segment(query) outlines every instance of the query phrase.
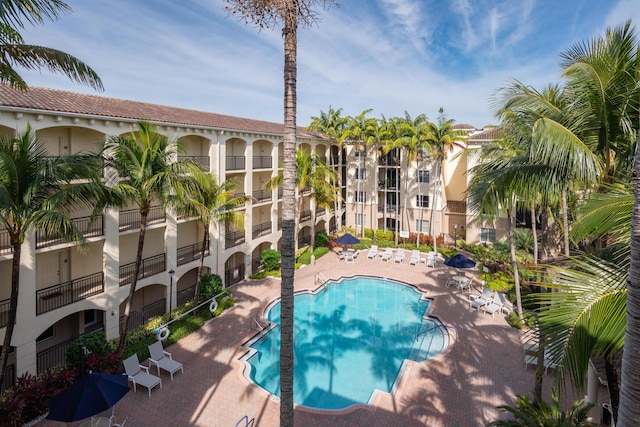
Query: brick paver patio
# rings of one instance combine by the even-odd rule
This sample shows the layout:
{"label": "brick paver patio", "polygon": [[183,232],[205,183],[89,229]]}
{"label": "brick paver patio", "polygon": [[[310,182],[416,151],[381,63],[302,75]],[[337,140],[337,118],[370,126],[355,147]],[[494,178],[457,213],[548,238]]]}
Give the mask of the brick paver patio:
{"label": "brick paver patio", "polygon": [[[519,332],[507,324],[503,315],[496,314],[494,318],[469,308],[466,295],[452,287],[446,288],[443,283],[455,272],[439,260],[436,269],[426,268],[424,263],[414,266],[409,265],[407,260],[402,264],[359,256],[353,264],[339,261],[335,253],[329,253],[314,264],[296,271],[295,290],[315,289],[315,277],[318,272],[329,278],[361,274],[392,278],[413,284],[433,298],[432,315],[457,329],[457,337],[443,354],[422,363],[411,362],[401,379],[395,394],[378,393],[372,405],[357,405],[342,411],[319,411],[297,406],[295,416],[296,426],[306,427],[321,426],[433,426],[483,426],[498,416],[497,405],[513,403],[515,393],[526,394],[533,392],[534,368],[525,369]],[[257,332],[252,317],[262,315],[264,308],[280,295],[279,280],[245,281],[233,287],[236,306],[167,350],[186,367],[184,374],[176,373],[172,382],[168,374],[162,373],[163,389],[153,389],[150,399],[145,388],[130,393],[115,406],[117,419],[127,417],[126,426],[233,426],[245,415],[254,420],[254,426],[273,427],[279,425],[279,405],[277,399],[245,379],[242,372],[244,365],[238,359],[248,350],[241,345]],[[65,424],[43,420],[36,426],[49,427]],[[545,378],[547,392],[552,379],[548,374]]]}

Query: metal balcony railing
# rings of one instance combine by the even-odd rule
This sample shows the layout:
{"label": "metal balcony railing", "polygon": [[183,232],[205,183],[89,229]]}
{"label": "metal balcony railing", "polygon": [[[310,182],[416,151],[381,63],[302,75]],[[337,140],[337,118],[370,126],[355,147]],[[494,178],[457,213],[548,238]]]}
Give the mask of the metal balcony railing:
{"label": "metal balcony railing", "polygon": [[311,210],[302,210],[300,216],[300,222],[303,222],[311,219]]}
{"label": "metal balcony railing", "polygon": [[0,393],[14,386],[16,382],[15,369],[15,364],[8,364],[5,371],[5,376],[4,381],[0,382]]}
{"label": "metal balcony railing", "polygon": [[272,225],[271,221],[270,221],[255,225],[252,228],[252,238],[254,239],[271,233],[271,229]]}
{"label": "metal balcony railing", "polygon": [[104,292],[104,276],[103,272],[99,272],[60,284],[52,286],[36,291],[36,314],[39,315],[76,302]]}
{"label": "metal balcony railing", "polygon": [[177,292],[177,305],[181,305],[193,300],[194,300],[195,296],[195,284],[187,288],[181,290]]}
{"label": "metal balcony railing", "polygon": [[316,209],[316,216],[321,216],[325,214],[326,213],[326,209],[323,207]]}
{"label": "metal balcony railing", "polygon": [[232,285],[244,279],[245,269],[245,264],[239,264],[234,267],[225,270],[225,285],[228,286]]}
{"label": "metal balcony railing", "polygon": [[0,301],[0,328],[3,327],[7,326],[8,322],[8,316],[10,305],[10,299],[5,299],[7,300]]}
{"label": "metal balcony railing", "polygon": [[180,155],[179,154],[178,159],[185,159],[192,160],[197,163],[201,165],[205,170],[209,171],[210,169],[210,157],[208,156],[196,156]]}
{"label": "metal balcony railing", "polygon": [[[165,271],[165,253],[161,253],[147,258],[142,259],[138,280],[160,273]],[[119,271],[119,285],[124,286],[131,283],[134,276],[135,262],[133,262],[120,266]]]}
{"label": "metal balcony railing", "polygon": [[[154,317],[162,316],[166,311],[166,298],[161,299],[142,308],[142,309],[131,312],[129,318],[129,330],[132,330],[146,323]],[[120,327],[120,333],[124,332],[124,318],[122,315],[119,319]]]}
{"label": "metal balcony railing", "polygon": [[253,169],[259,169],[272,168],[272,160],[271,156],[253,156]]}
{"label": "metal balcony railing", "polygon": [[75,339],[76,338],[67,340],[47,349],[37,353],[37,372],[41,373],[48,369],[60,366],[64,366],[66,363],[66,353]]}
{"label": "metal balcony railing", "polygon": [[252,259],[252,273],[255,274],[260,272],[264,270],[264,268],[261,264],[261,257],[257,257]]}
{"label": "metal balcony railing", "polygon": [[225,249],[236,246],[245,242],[245,230],[240,230],[238,231],[230,231],[225,233]]}
{"label": "metal balcony railing", "polygon": [[298,248],[301,248],[310,244],[311,242],[311,236],[309,235],[307,236],[300,236],[298,239]]}
{"label": "metal balcony railing", "polygon": [[387,205],[378,205],[378,212],[384,212],[391,213],[395,213],[397,209],[397,205],[385,204]]}
{"label": "metal balcony railing", "polygon": [[[84,236],[86,238],[96,237],[104,235],[103,222],[103,216],[99,215],[91,221],[90,216],[71,219],[76,227]],[[38,249],[55,245],[65,242],[61,236],[60,233],[56,233],[48,235],[38,231],[36,234],[36,248]]]}
{"label": "metal balcony railing", "polygon": [[[140,209],[130,209],[132,210],[121,211],[119,215],[119,230],[120,232],[139,229],[141,216],[139,210]],[[166,222],[166,215],[164,210],[159,205],[151,207],[147,216],[147,226],[154,225],[160,223]]]}
{"label": "metal balcony railing", "polygon": [[245,156],[226,156],[226,169],[227,171],[234,170],[244,170],[246,167],[246,161]]}
{"label": "metal balcony railing", "polygon": [[271,201],[272,199],[272,191],[270,190],[254,190],[252,194],[254,198],[258,202],[262,202]]}
{"label": "metal balcony railing", "polygon": [[[198,242],[191,245],[185,246],[177,249],[177,266],[181,265],[200,259],[202,255],[202,246],[203,242]],[[209,256],[210,254],[209,241],[205,248],[204,257]]]}
{"label": "metal balcony railing", "polygon": [[0,254],[9,254],[13,252],[13,247],[11,243],[9,232],[5,229],[1,229],[0,232]]}
{"label": "metal balcony railing", "polygon": [[457,213],[466,214],[467,209],[466,202],[467,201],[451,201],[451,200],[447,202],[447,206],[448,212],[453,213]]}

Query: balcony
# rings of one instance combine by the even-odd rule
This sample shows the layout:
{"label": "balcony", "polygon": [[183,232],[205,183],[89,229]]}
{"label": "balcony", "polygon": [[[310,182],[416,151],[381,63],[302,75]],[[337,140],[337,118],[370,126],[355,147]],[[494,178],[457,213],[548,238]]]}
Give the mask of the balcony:
{"label": "balcony", "polygon": [[271,156],[253,156],[253,169],[268,169],[272,168],[272,160]]}
{"label": "balcony", "polygon": [[226,156],[226,170],[228,171],[239,170],[244,170],[246,167],[246,161],[245,156]]}
{"label": "balcony", "polygon": [[8,322],[8,317],[10,305],[10,299],[5,299],[7,300],[0,301],[0,328],[7,326]]}
{"label": "balcony", "polygon": [[447,210],[449,213],[466,214],[467,210],[466,201],[448,201],[446,207],[447,205]]}
{"label": "balcony", "polygon": [[298,248],[301,248],[305,246],[310,245],[311,241],[311,236],[309,235],[305,236],[300,236],[298,239]]}
{"label": "balcony", "polygon": [[99,272],[67,282],[36,291],[36,314],[39,315],[93,296],[104,292],[104,276],[103,272]]}
{"label": "balcony", "polygon": [[300,222],[303,222],[311,219],[311,210],[302,210],[300,214]]}
{"label": "balcony", "polygon": [[[88,217],[75,218],[71,220],[75,226],[84,236],[86,238],[96,237],[104,235],[103,222],[103,216],[100,215],[92,220]],[[59,233],[49,234],[50,235],[44,234],[38,231],[36,234],[36,249],[53,246],[65,242]]]}
{"label": "balcony", "polygon": [[[161,253],[147,258],[142,259],[138,280],[160,273],[165,271],[165,254]],[[119,271],[119,285],[122,286],[132,283],[135,267],[135,262],[120,266]]]}
{"label": "balcony", "polygon": [[272,225],[271,221],[270,221],[255,225],[252,228],[252,238],[255,239],[262,236],[270,234]]}
{"label": "balcony", "polygon": [[378,205],[378,212],[380,213],[384,212],[389,213],[396,213],[397,209],[397,205],[387,204],[385,205]]}
{"label": "balcony", "polygon": [[229,231],[225,233],[225,249],[227,249],[236,246],[245,242],[245,233],[244,229],[239,231]]}
{"label": "balcony", "polygon": [[190,160],[202,166],[206,171],[210,171],[210,157],[208,156],[195,156],[179,155],[178,158],[180,160]]}
{"label": "balcony", "polygon": [[[199,242],[191,245],[185,246],[177,249],[177,265],[179,266],[200,259],[202,255],[202,248],[203,242]],[[204,254],[205,257],[211,255],[208,241],[207,243]]]}
{"label": "balcony", "polygon": [[1,231],[0,229],[0,255],[9,254],[13,253],[13,247],[12,247],[9,233],[6,229],[2,229]]}
{"label": "balcony", "polygon": [[271,201],[272,199],[272,191],[270,190],[254,190],[252,194],[257,203]]}
{"label": "balcony", "polygon": [[37,372],[41,373],[48,369],[66,365],[66,353],[75,339],[76,338],[67,340],[45,350],[37,353],[36,357],[37,363]]}
{"label": "balcony", "polygon": [[327,210],[323,207],[316,209],[316,216],[321,216],[325,215],[326,211]]}
{"label": "balcony", "polygon": [[385,155],[380,157],[378,163],[381,166],[391,166],[395,167],[400,165],[400,162],[398,157],[390,154]]}
{"label": "balcony", "polygon": [[244,279],[245,269],[245,264],[240,264],[225,270],[225,285],[228,286],[232,285]]}
{"label": "balcony", "polygon": [[382,182],[378,182],[378,189],[381,190],[390,190],[395,191],[398,189],[396,181],[389,180]]}
{"label": "balcony", "polygon": [[[133,209],[131,210],[121,211],[119,215],[119,231],[121,232],[139,229],[141,216],[139,209]],[[166,222],[166,216],[164,210],[159,205],[151,207],[147,216],[147,226],[148,226]]]}

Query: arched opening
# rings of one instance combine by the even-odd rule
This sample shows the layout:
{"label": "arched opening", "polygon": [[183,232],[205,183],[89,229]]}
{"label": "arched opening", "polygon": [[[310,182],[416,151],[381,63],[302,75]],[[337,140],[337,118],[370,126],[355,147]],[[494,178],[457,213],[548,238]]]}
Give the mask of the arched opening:
{"label": "arched opening", "polygon": [[239,282],[245,278],[246,267],[245,264],[245,254],[241,252],[236,252],[229,257],[225,263],[225,273],[224,282],[227,287]]}

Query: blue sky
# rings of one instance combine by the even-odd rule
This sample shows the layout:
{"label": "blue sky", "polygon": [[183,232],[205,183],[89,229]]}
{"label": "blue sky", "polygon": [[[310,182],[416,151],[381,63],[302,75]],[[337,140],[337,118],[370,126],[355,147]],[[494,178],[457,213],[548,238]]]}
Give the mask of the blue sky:
{"label": "blue sky", "polygon": [[[372,109],[371,117],[425,114],[434,121],[441,106],[456,123],[468,123],[477,127],[496,122],[489,107],[491,94],[514,78],[539,89],[560,79],[559,54],[572,45],[602,34],[605,29],[632,19],[640,35],[640,0],[339,0],[340,6],[322,12],[320,22],[309,28],[300,28],[298,40],[298,124],[304,126],[330,106],[343,109],[343,115],[356,115],[365,109]],[[82,59],[98,72],[105,86],[104,96],[175,106],[282,123],[283,70],[283,41],[279,30],[262,30],[226,15],[224,0],[66,0],[74,11],[56,22],[27,28],[21,32],[26,42],[61,49]],[[75,84],[63,77],[43,72],[21,72],[30,85],[92,93],[92,89]]]}

